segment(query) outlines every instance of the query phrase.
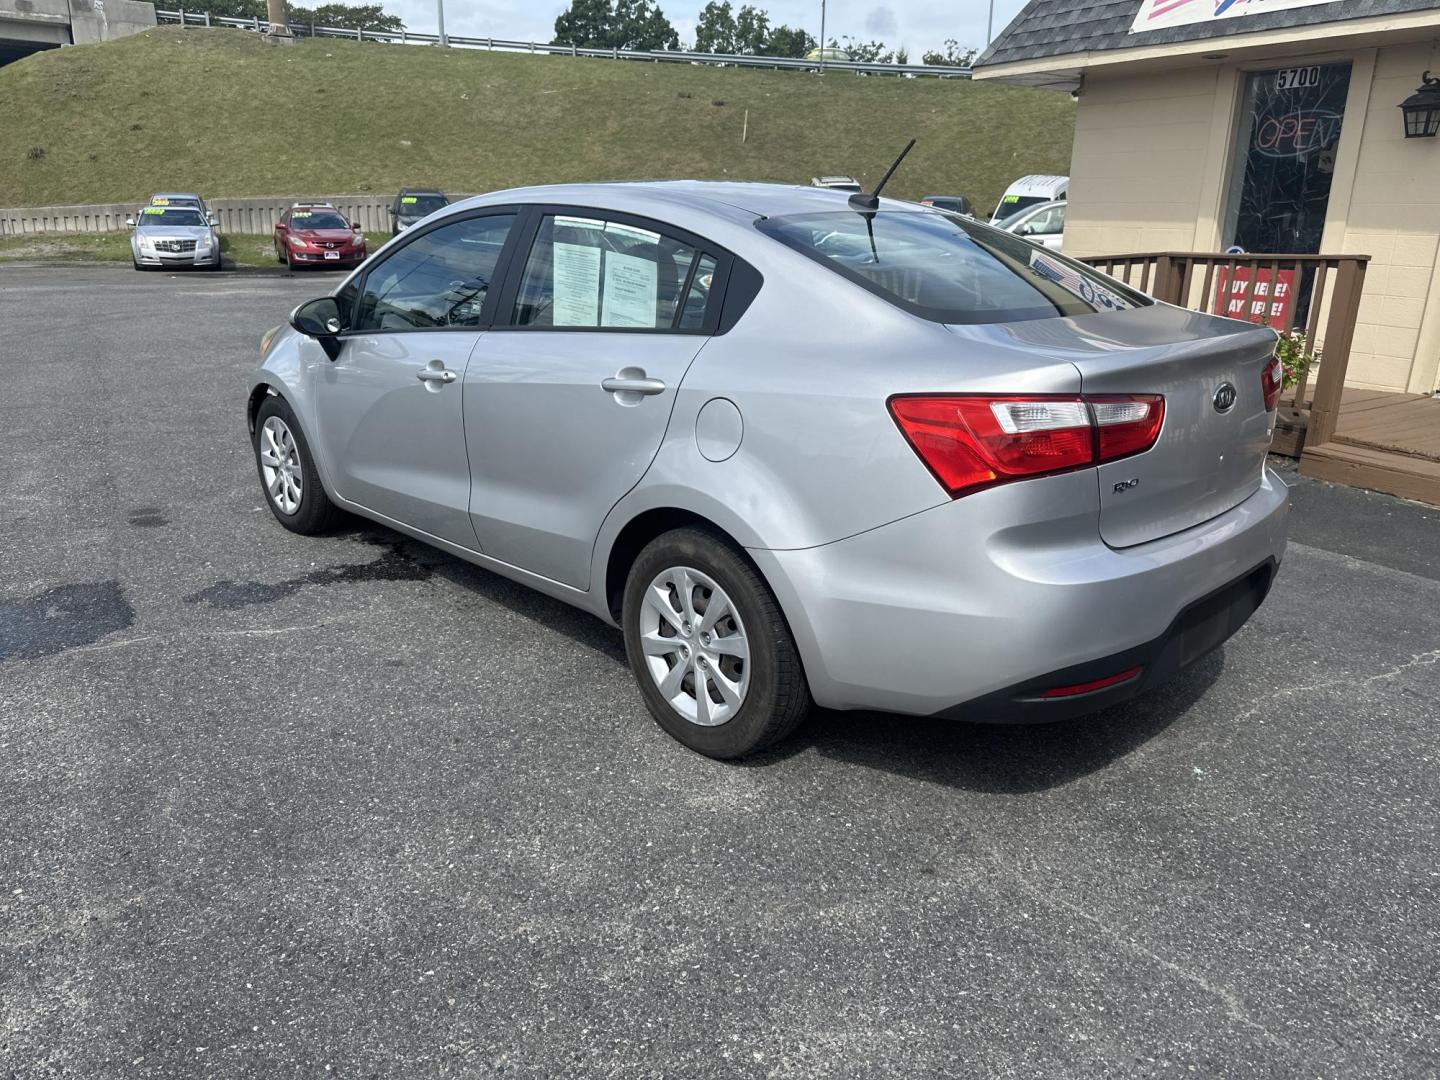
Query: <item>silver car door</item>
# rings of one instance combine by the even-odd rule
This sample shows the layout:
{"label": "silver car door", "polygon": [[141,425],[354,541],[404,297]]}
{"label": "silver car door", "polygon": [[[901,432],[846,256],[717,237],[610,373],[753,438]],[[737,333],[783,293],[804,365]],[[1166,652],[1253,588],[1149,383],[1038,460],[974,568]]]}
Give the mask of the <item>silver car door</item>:
{"label": "silver car door", "polygon": [[342,499],[436,537],[473,548],[477,541],[468,516],[470,480],[461,407],[464,374],[472,351],[483,335],[489,287],[516,215],[512,211],[445,220],[419,234],[366,270],[352,322],[336,361],[319,369],[316,388],[319,436],[330,479]]}
{"label": "silver car door", "polygon": [[699,240],[618,215],[580,210],[538,215],[521,272],[502,302],[508,311],[478,345],[467,370],[463,408],[471,471],[471,516],[483,550],[497,559],[578,588],[587,588],[593,542],[608,511],[643,475],[661,444],[679,384],[713,325],[718,259]]}

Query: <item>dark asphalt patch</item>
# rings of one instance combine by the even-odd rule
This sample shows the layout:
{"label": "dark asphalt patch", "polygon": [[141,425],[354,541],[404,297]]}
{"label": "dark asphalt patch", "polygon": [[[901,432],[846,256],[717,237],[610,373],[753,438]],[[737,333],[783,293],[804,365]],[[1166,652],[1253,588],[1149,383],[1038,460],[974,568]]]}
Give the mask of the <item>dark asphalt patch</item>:
{"label": "dark asphalt patch", "polygon": [[160,527],[168,524],[168,520],[165,516],[161,508],[153,507],[138,507],[131,510],[127,520],[131,526],[146,528]]}
{"label": "dark asphalt patch", "polygon": [[134,612],[118,581],[88,584],[72,584],[55,587],[21,601],[0,601],[0,658],[34,659],[54,655],[74,647],[92,644],[109,634],[128,628],[134,621]]}
{"label": "dark asphalt patch", "polygon": [[378,558],[369,562],[333,565],[274,583],[225,580],[185,596],[186,603],[202,603],[216,609],[232,610],[259,604],[271,603],[291,596],[309,586],[326,587],[335,585],[365,582],[426,581],[432,574],[431,568],[416,561],[395,545]]}

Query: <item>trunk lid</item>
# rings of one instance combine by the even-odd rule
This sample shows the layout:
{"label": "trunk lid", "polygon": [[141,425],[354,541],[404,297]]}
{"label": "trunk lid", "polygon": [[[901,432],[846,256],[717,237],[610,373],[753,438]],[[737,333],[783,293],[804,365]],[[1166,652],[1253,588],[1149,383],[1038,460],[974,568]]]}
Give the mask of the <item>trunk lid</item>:
{"label": "trunk lid", "polygon": [[[1238,505],[1258,489],[1275,416],[1264,409],[1261,375],[1272,354],[1276,334],[1268,329],[1161,304],[1128,311],[1003,325],[999,328],[1018,343],[1071,363],[1080,371],[1083,394],[1162,394],[1165,400],[1165,418],[1157,443],[1146,452],[1098,466],[1101,537],[1108,545],[1123,549],[1196,526]],[[1220,389],[1233,387],[1233,403],[1222,409],[1228,398]]]}

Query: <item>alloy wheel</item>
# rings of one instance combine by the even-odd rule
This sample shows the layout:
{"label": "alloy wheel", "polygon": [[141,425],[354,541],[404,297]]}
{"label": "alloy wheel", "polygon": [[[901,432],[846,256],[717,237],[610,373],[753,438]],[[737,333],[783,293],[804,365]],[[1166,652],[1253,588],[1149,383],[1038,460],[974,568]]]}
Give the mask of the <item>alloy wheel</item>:
{"label": "alloy wheel", "polygon": [[303,470],[294,436],[286,423],[278,416],[269,416],[261,427],[258,452],[263,481],[269,496],[277,508],[284,514],[292,515],[298,512],[301,503],[304,483]]}
{"label": "alloy wheel", "polygon": [[723,589],[709,576],[693,568],[680,566],[663,569],[647,586],[639,618],[640,643],[646,667],[664,699],[682,718],[706,728],[721,725],[733,718],[743,704],[750,681],[749,644],[739,612]]}

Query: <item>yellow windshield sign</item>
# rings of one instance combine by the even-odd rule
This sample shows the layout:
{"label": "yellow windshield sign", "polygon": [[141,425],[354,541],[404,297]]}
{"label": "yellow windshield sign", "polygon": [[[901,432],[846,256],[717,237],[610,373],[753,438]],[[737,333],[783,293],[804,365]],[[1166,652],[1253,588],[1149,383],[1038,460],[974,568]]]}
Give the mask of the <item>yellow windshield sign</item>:
{"label": "yellow windshield sign", "polygon": [[148,215],[163,215],[165,212],[165,206],[151,206],[143,209],[143,214]]}
{"label": "yellow windshield sign", "polygon": [[152,198],[151,203],[154,206],[169,206],[169,199],[165,197],[157,196]]}
{"label": "yellow windshield sign", "polygon": [[418,198],[414,196],[403,196],[401,199],[402,204],[417,204]]}

